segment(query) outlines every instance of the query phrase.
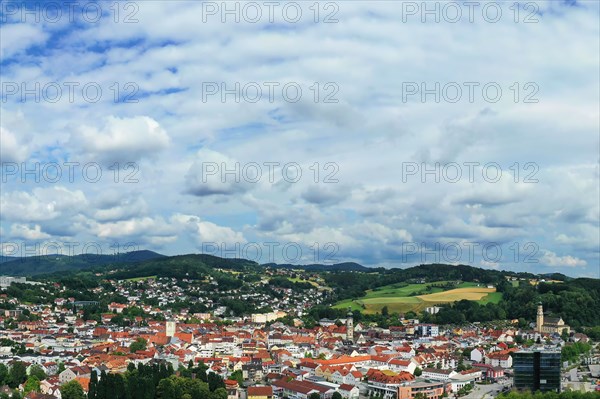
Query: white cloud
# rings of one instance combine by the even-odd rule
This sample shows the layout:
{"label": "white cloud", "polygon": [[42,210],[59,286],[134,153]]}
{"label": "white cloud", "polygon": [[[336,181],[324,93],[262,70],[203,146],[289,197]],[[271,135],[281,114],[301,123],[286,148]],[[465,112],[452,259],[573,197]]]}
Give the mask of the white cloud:
{"label": "white cloud", "polygon": [[199,248],[208,243],[227,244],[237,244],[244,245],[247,241],[243,234],[228,227],[220,226],[214,223],[206,221],[202,221],[199,217],[191,215],[177,214],[171,218],[171,222],[186,229],[192,236]]}
{"label": "white cloud", "polygon": [[51,237],[50,235],[45,233],[41,231],[41,226],[37,224],[32,227],[28,225],[22,224],[12,224],[11,227],[10,236],[26,240],[32,240],[34,241],[46,239]]}
{"label": "white cloud", "polygon": [[0,127],[0,162],[13,162],[17,163],[22,162],[26,159],[28,152],[27,146],[22,143],[20,143],[17,137],[13,132],[6,128]]}
{"label": "white cloud", "polygon": [[23,23],[17,23],[7,24],[3,23],[0,27],[0,34],[3,38],[0,42],[0,58],[7,59],[22,54],[30,47],[34,45],[39,45],[45,42],[49,35],[43,31],[42,27],[39,25]]}
{"label": "white cloud", "polygon": [[545,265],[551,267],[581,267],[587,265],[586,261],[570,255],[559,256],[555,253],[551,251],[545,251],[544,255],[540,258],[540,262]]}
{"label": "white cloud", "polygon": [[97,161],[114,162],[120,162],[124,164],[128,162],[136,162],[143,158],[154,155],[168,147],[170,140],[168,135],[158,122],[148,116],[139,116],[131,118],[120,118],[111,116],[107,118],[104,125],[99,129],[94,126],[88,125],[82,126],[78,132],[71,135],[72,144]]}
{"label": "white cloud", "polygon": [[70,190],[61,186],[41,188],[34,188],[31,193],[24,191],[11,191],[4,193],[0,196],[0,206],[2,209],[2,218],[6,220],[28,222],[34,222],[45,221],[75,215],[86,210],[87,204],[87,200],[83,191],[77,190]]}

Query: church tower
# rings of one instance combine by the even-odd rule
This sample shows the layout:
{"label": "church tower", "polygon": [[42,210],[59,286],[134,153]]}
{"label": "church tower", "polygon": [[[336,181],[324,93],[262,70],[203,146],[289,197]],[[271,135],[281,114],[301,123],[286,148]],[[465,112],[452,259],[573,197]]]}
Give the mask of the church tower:
{"label": "church tower", "polygon": [[353,314],[351,310],[349,307],[346,320],[346,339],[349,341],[354,341],[354,333],[353,318]]}
{"label": "church tower", "polygon": [[172,337],[175,335],[176,331],[176,322],[171,320],[170,320],[166,322],[166,336],[168,337]]}
{"label": "church tower", "polygon": [[544,318],[543,307],[541,302],[539,302],[538,305],[537,309],[536,324],[536,331],[540,333],[542,332],[542,327],[544,323]]}

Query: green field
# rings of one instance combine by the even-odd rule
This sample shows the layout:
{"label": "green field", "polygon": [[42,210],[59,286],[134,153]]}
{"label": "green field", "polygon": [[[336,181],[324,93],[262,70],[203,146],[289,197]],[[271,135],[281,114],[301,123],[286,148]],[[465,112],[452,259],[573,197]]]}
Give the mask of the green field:
{"label": "green field", "polygon": [[501,293],[495,292],[495,288],[487,288],[474,283],[464,282],[456,285],[453,289],[445,290],[438,286],[447,284],[448,280],[430,283],[405,285],[401,283],[381,287],[367,291],[365,296],[354,300],[350,299],[338,302],[333,308],[345,309],[349,307],[353,310],[359,310],[365,313],[378,313],[386,305],[389,311],[403,313],[410,311],[419,312],[430,306],[457,301],[465,299],[477,301],[482,304],[499,302],[502,297]]}
{"label": "green field", "polygon": [[498,304],[502,298],[502,293],[498,292],[492,292],[478,301],[478,303],[484,305],[488,303],[491,303]]}

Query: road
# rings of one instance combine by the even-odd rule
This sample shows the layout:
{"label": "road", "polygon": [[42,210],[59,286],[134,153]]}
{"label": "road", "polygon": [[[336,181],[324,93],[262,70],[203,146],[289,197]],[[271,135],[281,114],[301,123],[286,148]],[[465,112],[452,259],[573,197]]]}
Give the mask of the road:
{"label": "road", "polygon": [[476,384],[472,391],[467,395],[461,398],[468,399],[489,399],[494,398],[501,392],[503,388],[512,386],[512,381],[508,380],[500,383],[496,383],[487,385],[480,385]]}

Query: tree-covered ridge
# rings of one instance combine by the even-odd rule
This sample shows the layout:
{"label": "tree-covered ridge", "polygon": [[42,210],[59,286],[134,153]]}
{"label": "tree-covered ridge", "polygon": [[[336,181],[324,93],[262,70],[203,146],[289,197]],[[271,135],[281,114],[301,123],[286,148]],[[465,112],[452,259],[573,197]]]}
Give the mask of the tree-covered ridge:
{"label": "tree-covered ridge", "polygon": [[94,270],[107,265],[122,265],[142,262],[154,259],[165,258],[165,256],[152,251],[142,250],[123,253],[119,253],[102,255],[94,254],[84,254],[71,256],[59,255],[46,255],[26,257],[12,257],[4,256],[0,257],[2,266],[0,270],[2,274],[14,276],[27,276],[42,275],[51,273],[62,272],[86,270]]}
{"label": "tree-covered ridge", "polygon": [[[570,278],[558,273],[541,276],[528,273],[519,273],[471,267],[467,265],[427,264],[404,269],[392,269],[376,268],[360,271],[355,264],[347,264],[351,271],[344,270],[344,264],[339,264],[335,271],[311,271],[296,269],[300,274],[319,280],[319,284],[328,289],[327,300],[330,305],[344,299],[357,299],[365,295],[366,291],[391,284],[430,283],[442,281],[469,282],[495,286],[502,297],[499,303],[480,303],[465,300],[439,306],[443,308],[437,315],[422,315],[423,320],[443,324],[510,319],[520,319],[526,322],[534,321],[537,303],[542,301],[545,311],[551,316],[561,316],[572,328],[600,326],[600,289],[600,280],[587,278]],[[159,257],[141,261],[100,265],[86,270],[55,273],[38,277],[44,281],[56,281],[68,288],[61,296],[69,295],[79,300],[95,300],[95,296],[90,290],[106,284],[106,280],[134,280],[151,276],[161,279],[173,278],[177,285],[201,292],[210,292],[211,299],[230,309],[235,316],[250,313],[257,310],[252,304],[226,294],[230,290],[237,290],[241,293],[262,293],[276,301],[281,295],[279,287],[301,292],[311,288],[311,284],[300,279],[288,279],[291,265],[261,265],[249,260],[224,258],[208,255],[191,255]],[[50,301],[49,292],[32,287],[13,284],[8,291],[10,295],[28,302],[35,302],[36,294]],[[199,312],[207,310],[203,305],[196,304],[193,309]],[[122,303],[123,298],[111,297],[111,301]],[[539,282],[545,279],[553,279],[553,283]],[[530,284],[530,279],[538,284]],[[259,283],[266,280],[266,285]]]}

